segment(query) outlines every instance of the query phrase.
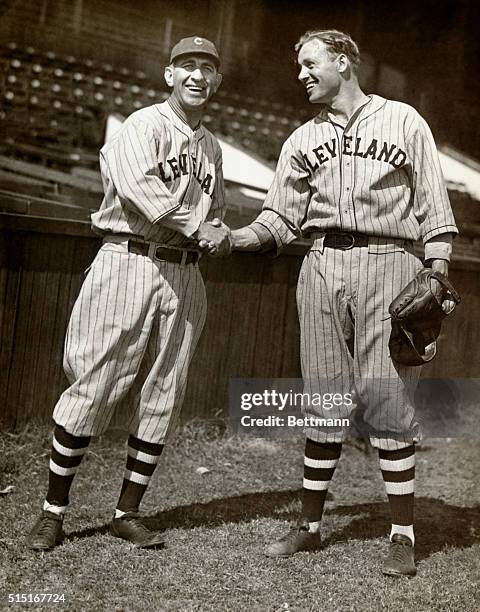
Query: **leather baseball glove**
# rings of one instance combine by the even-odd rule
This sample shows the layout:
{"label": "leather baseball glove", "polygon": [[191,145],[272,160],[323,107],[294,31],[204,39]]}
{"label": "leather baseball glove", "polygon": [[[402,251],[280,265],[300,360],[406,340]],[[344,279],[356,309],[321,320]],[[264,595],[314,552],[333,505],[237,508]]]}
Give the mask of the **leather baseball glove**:
{"label": "leather baseball glove", "polygon": [[422,365],[432,360],[436,353],[436,341],[439,336],[443,319],[452,313],[456,306],[460,301],[460,297],[446,276],[425,267],[406,286],[392,302],[389,307],[392,324],[392,330],[389,343],[390,352],[392,359],[401,364],[412,366]]}

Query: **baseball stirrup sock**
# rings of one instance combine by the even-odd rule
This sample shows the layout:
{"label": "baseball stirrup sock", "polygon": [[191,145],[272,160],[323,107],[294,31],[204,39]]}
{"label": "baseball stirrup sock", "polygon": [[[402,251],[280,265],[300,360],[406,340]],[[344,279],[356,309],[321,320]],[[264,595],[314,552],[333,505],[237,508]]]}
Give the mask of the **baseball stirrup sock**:
{"label": "baseball stirrup sock", "polygon": [[414,497],[415,471],[415,447],[412,445],[406,448],[393,451],[379,450],[380,465],[390,506],[392,524],[399,527],[396,533],[402,533],[409,536],[413,541]]}
{"label": "baseball stirrup sock", "polygon": [[137,512],[141,501],[160,458],[163,448],[163,444],[155,444],[143,441],[131,435],[128,440],[128,453],[125,473],[121,493],[117,506],[117,510],[124,512]]}
{"label": "baseball stirrup sock", "polygon": [[305,448],[303,489],[302,504],[302,515],[310,523],[317,523],[321,520],[329,485],[340,457],[342,446],[340,443],[319,443],[307,438]]}
{"label": "baseball stirrup sock", "polygon": [[69,492],[76,472],[89,445],[91,437],[84,437],[74,436],[68,433],[63,427],[56,425],[53,435],[52,446],[49,468],[49,485],[44,508],[53,511],[59,511],[67,506],[69,502]]}

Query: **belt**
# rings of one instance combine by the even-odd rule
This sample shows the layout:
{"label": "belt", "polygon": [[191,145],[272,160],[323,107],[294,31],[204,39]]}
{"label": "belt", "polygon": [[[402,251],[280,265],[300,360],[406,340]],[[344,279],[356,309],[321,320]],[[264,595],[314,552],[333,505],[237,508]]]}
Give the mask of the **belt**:
{"label": "belt", "polygon": [[368,246],[370,238],[368,235],[354,232],[350,233],[346,232],[329,232],[324,235],[323,247],[336,248],[343,250],[348,250],[357,247],[364,247]]}
{"label": "belt", "polygon": [[[185,265],[195,263],[199,260],[199,253],[195,251],[191,251],[172,249],[165,247],[159,246],[154,249],[153,255],[157,259]],[[128,240],[128,251],[134,253],[146,256],[149,256],[150,243],[145,243],[132,240]]]}

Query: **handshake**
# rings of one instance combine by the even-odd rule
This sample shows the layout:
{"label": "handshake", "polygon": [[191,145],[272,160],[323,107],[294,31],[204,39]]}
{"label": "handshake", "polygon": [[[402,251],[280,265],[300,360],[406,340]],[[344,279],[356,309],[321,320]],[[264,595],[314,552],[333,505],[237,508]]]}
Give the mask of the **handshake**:
{"label": "handshake", "polygon": [[197,230],[192,236],[196,240],[197,246],[201,251],[213,257],[223,257],[229,255],[231,252],[233,244],[230,228],[223,223],[220,219],[216,218],[209,222],[202,222]]}

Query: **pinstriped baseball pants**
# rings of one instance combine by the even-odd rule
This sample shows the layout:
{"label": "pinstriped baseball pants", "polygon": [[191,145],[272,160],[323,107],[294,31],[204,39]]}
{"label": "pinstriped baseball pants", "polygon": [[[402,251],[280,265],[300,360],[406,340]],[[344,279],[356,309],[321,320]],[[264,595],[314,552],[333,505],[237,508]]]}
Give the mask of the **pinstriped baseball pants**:
{"label": "pinstriped baseball pants", "polygon": [[[418,380],[420,368],[403,366],[394,362],[390,357],[388,346],[391,328],[388,307],[395,296],[415,275],[422,266],[412,249],[401,241],[371,240],[369,246],[343,250],[323,247],[322,238],[315,241],[301,268],[297,290],[297,302],[301,333],[301,365],[305,391],[316,393],[353,393],[355,399],[350,406],[343,404],[325,407],[311,404],[304,410],[306,416],[330,419],[342,418],[351,419],[356,405],[364,406],[363,419],[373,446],[387,450],[393,450],[407,446],[418,439],[418,424],[415,420],[413,394]],[[349,430],[341,427],[306,427],[306,436],[318,442],[343,442]]]}
{"label": "pinstriped baseball pants", "polygon": [[132,401],[129,426],[130,433],[142,440],[154,443],[163,443],[172,429],[184,398],[188,367],[205,322],[206,314],[206,297],[204,283],[197,264],[182,265],[158,260],[129,252],[126,243],[106,243],[100,249],[88,273],[72,312],[65,342],[64,367],[70,386],[61,396],[54,410],[53,419],[70,433],[77,436],[97,435],[105,431],[116,407],[127,392],[132,391]]}

